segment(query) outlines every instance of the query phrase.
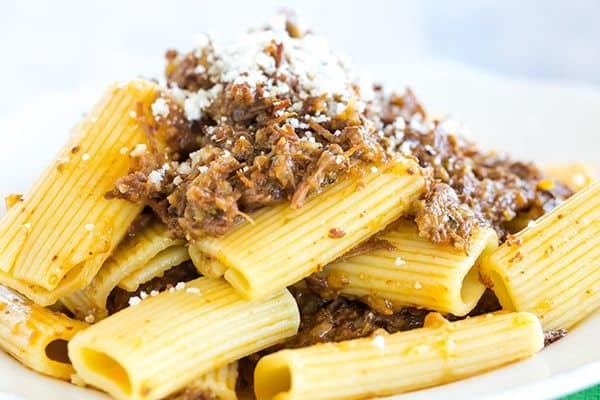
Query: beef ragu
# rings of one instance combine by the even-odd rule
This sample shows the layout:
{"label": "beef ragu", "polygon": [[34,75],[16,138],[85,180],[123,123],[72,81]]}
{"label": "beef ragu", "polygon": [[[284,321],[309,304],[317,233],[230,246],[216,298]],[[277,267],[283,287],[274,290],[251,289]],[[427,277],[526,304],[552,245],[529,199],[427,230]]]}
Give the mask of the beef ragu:
{"label": "beef ragu", "polygon": [[[429,190],[415,207],[414,216],[422,235],[437,243],[450,243],[466,249],[472,228],[478,224],[491,224],[502,238],[511,231],[511,222],[538,217],[570,195],[570,190],[556,182],[548,183],[542,172],[532,164],[512,160],[502,155],[484,152],[462,137],[453,123],[428,119],[424,107],[410,90],[402,94],[386,94],[381,86],[364,84],[354,75],[349,66],[319,42],[303,38],[303,33],[290,23],[286,32],[275,33],[267,28],[250,33],[247,40],[237,47],[222,49],[206,36],[197,49],[182,55],[173,49],[167,52],[166,89],[148,110],[140,107],[137,114],[146,127],[151,145],[149,151],[133,152],[138,163],[131,174],[120,179],[110,195],[148,204],[177,235],[194,239],[200,235],[223,235],[238,220],[247,218],[247,213],[283,201],[289,201],[292,207],[301,207],[305,200],[352,169],[373,163],[383,163],[395,152],[415,157],[431,176]],[[236,74],[236,63],[251,58],[251,73]],[[305,61],[303,52],[324,61],[317,66]],[[293,48],[284,58],[282,48]],[[324,79],[311,79],[312,73]]]}
{"label": "beef ragu", "polygon": [[[236,47],[222,48],[209,37],[202,37],[196,49],[186,53],[167,51],[166,86],[150,107],[139,107],[135,115],[145,127],[151,147],[140,146],[131,153],[136,165],[130,174],[119,179],[109,196],[146,204],[168,225],[174,235],[192,240],[203,235],[222,236],[238,221],[251,218],[252,211],[281,202],[289,202],[291,207],[300,208],[307,199],[356,169],[379,165],[399,154],[417,159],[428,180],[427,192],[413,206],[409,217],[416,221],[421,236],[435,243],[451,244],[468,252],[472,230],[479,225],[493,226],[502,241],[533,219],[547,212],[573,193],[564,186],[548,178],[534,165],[482,150],[461,136],[459,127],[450,121],[429,119],[424,107],[409,88],[401,94],[388,94],[381,86],[365,84],[354,74],[349,66],[318,40],[302,31],[294,22],[287,21],[285,30],[277,31],[270,27],[250,32]],[[380,328],[390,333],[421,327],[427,310],[403,308],[390,312],[376,304],[379,299],[352,299],[341,296],[328,288],[326,281],[315,275],[290,288],[298,304],[301,315],[300,332],[284,344],[246,358],[242,370],[248,372],[262,355],[284,347],[299,347],[321,342],[344,340],[367,336]],[[143,291],[164,290],[178,281],[191,279],[197,275],[190,263],[185,264],[146,284],[133,294],[116,288],[109,300],[111,313],[127,306],[127,299]],[[489,289],[471,316],[500,309],[495,297]],[[373,237],[347,254],[352,256],[374,249],[390,248],[391,244]],[[547,337],[548,344],[563,336],[564,332],[550,332]],[[197,395],[180,393],[177,398],[205,398],[206,393]],[[343,236],[343,231],[332,231],[332,237]]]}

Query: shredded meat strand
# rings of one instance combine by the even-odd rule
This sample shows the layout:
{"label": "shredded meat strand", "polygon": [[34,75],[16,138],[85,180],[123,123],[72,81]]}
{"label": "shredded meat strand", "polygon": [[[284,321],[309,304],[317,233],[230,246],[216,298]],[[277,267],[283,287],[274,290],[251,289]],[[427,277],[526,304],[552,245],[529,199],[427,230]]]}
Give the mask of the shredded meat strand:
{"label": "shredded meat strand", "polygon": [[561,339],[566,336],[568,334],[567,330],[563,329],[558,329],[556,330],[551,330],[544,333],[544,346],[548,346],[553,343]]}

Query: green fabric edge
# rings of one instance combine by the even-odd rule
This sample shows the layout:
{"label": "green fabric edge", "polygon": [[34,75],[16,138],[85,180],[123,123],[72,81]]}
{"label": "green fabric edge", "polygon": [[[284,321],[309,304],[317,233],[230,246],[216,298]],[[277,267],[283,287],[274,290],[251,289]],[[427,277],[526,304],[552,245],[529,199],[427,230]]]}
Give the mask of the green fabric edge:
{"label": "green fabric edge", "polygon": [[600,400],[600,384],[576,393],[566,396],[561,398],[561,400]]}

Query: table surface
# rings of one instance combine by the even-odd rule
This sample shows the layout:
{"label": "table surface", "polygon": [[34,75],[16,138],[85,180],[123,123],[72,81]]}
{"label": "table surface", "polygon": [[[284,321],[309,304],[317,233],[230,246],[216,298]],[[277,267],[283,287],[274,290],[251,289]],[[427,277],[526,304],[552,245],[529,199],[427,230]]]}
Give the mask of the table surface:
{"label": "table surface", "polygon": [[565,397],[564,396],[563,400],[596,400],[600,399],[600,385],[598,385],[582,391]]}

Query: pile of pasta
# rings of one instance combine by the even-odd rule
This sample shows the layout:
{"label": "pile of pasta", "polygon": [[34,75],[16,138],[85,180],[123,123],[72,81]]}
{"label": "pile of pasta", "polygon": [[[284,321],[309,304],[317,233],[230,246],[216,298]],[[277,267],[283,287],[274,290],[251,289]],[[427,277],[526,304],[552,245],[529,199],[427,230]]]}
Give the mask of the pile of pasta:
{"label": "pile of pasta", "polygon": [[[261,358],[254,372],[254,393],[257,399],[357,399],[406,392],[449,382],[531,356],[544,347],[544,331],[571,328],[600,307],[600,184],[581,180],[581,171],[556,168],[558,178],[581,189],[575,195],[501,245],[492,228],[480,228],[474,233],[469,253],[448,245],[436,245],[420,237],[415,223],[400,219],[425,190],[426,181],[414,159],[398,157],[385,166],[339,180],[297,210],[284,203],[260,210],[221,237],[205,237],[189,243],[172,237],[162,223],[154,219],[133,237],[123,241],[144,206],[105,197],[117,178],[129,172],[132,150],[146,141],[144,130],[132,113],[139,103],[150,105],[160,89],[151,82],[138,80],[111,87],[24,198],[13,201],[0,226],[0,346],[26,366],[46,375],[101,389],[117,399],[158,399],[188,391],[203,391],[219,399],[235,399],[239,359],[286,341],[297,333],[300,321],[298,306],[287,287],[318,271],[344,278],[342,294],[355,297],[376,296],[394,303],[432,310],[422,328],[390,334],[380,329],[369,337],[273,352]],[[115,287],[132,293],[144,283],[191,259],[201,277],[131,299],[129,307],[110,315],[106,302]],[[501,301],[502,311],[451,321],[441,315],[467,316],[489,286]],[[344,254],[378,232],[394,247],[342,258]],[[331,235],[331,226],[343,230],[344,235]],[[58,311],[65,306],[70,316]]]}

